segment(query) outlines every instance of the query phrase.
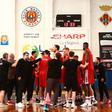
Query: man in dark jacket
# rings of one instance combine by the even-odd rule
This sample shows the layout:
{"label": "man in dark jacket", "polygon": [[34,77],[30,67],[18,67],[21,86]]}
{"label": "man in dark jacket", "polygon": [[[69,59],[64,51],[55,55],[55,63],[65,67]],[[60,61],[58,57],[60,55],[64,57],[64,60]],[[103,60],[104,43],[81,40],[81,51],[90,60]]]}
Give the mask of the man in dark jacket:
{"label": "man in dark jacket", "polygon": [[34,61],[29,61],[29,54],[28,52],[24,52],[23,54],[23,58],[18,61],[16,68],[16,72],[17,86],[17,107],[23,107],[24,105],[22,103],[22,93],[27,91],[27,102],[28,100],[27,104],[29,104],[29,102],[32,97],[33,90],[32,83],[34,79],[34,76],[32,74],[33,70],[36,66],[36,63],[41,60],[40,58]]}
{"label": "man in dark jacket", "polygon": [[8,53],[4,53],[3,56],[2,60],[1,58],[0,61],[0,107],[4,107],[5,105],[3,103],[6,90],[7,83],[8,77],[8,70],[10,65],[9,64],[7,60],[8,60]]}
{"label": "man in dark jacket", "polygon": [[48,66],[47,81],[47,86],[46,91],[47,95],[46,96],[45,103],[48,103],[46,104],[50,103],[51,99],[50,96],[52,90],[54,92],[53,101],[53,105],[56,106],[57,105],[57,101],[59,94],[59,88],[60,90],[59,86],[60,86],[61,72],[62,62],[60,60],[61,54],[60,53],[56,53],[55,55],[56,59],[53,59],[48,62]]}
{"label": "man in dark jacket", "polygon": [[105,72],[105,68],[102,63],[100,58],[98,57],[96,57],[96,62],[95,60],[96,64],[95,69],[97,74],[98,82],[99,89],[100,97],[100,101],[101,105],[103,102],[103,98],[104,92],[105,92],[107,99],[107,103],[108,103],[112,102],[109,100],[109,96],[106,85],[106,81]]}

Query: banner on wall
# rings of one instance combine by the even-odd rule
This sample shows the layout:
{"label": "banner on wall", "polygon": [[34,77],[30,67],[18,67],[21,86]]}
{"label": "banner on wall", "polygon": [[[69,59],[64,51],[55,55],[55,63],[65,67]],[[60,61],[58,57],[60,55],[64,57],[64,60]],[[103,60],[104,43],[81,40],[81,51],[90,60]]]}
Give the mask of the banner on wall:
{"label": "banner on wall", "polygon": [[40,46],[42,49],[43,45],[44,31],[44,24],[42,14],[43,14],[45,10],[44,9],[44,5],[45,5],[43,1],[40,3],[38,5],[36,1],[32,1],[32,0],[26,3],[26,1],[20,1],[18,0],[16,3],[17,10],[16,11],[16,30],[17,28],[16,33],[16,39],[17,45],[16,43],[17,52],[16,52],[18,59],[20,56],[21,58],[24,51],[28,51],[30,54],[33,50],[37,51],[37,54],[39,54],[40,50]]}
{"label": "banner on wall", "polygon": [[51,37],[50,38],[50,43],[55,44],[61,45],[59,46],[62,48],[66,47],[65,46],[70,48],[71,49],[78,50],[82,50],[83,44],[84,42],[88,42],[89,44],[89,40],[88,35],[86,31],[81,32],[79,31],[77,32],[72,29],[67,30],[69,29],[59,29],[61,30],[57,30],[53,31],[53,33]]}
{"label": "banner on wall", "polygon": [[104,64],[108,70],[112,70],[112,32],[100,32],[99,35],[99,40],[100,52],[100,56],[103,61]]}

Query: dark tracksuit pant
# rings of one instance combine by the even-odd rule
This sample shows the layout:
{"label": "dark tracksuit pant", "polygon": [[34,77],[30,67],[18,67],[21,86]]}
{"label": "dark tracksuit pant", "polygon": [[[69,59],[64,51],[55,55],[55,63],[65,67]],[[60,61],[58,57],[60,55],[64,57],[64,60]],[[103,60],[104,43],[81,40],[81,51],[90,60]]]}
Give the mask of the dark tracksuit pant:
{"label": "dark tracksuit pant", "polygon": [[94,96],[97,101],[97,99],[95,87],[94,83],[92,86],[92,88],[94,92]]}
{"label": "dark tracksuit pant", "polygon": [[7,90],[7,94],[8,100],[10,100],[14,89],[16,86],[15,79],[10,79],[12,80],[8,80]]}
{"label": "dark tracksuit pant", "polygon": [[[31,61],[25,60],[23,58],[19,60],[16,67],[16,73],[17,87],[17,103],[22,101],[22,96],[23,92],[27,92],[27,101],[31,101],[29,100],[32,98],[34,83],[34,77],[32,73],[33,73],[33,69],[34,69],[36,65],[35,64],[42,59],[36,59],[35,61]],[[20,77],[20,81],[19,79]]]}
{"label": "dark tracksuit pant", "polygon": [[63,96],[62,95],[62,91],[61,82],[59,85],[59,97]]}
{"label": "dark tracksuit pant", "polygon": [[100,101],[103,101],[104,92],[107,98],[108,100],[109,98],[109,96],[107,88],[105,82],[100,82],[102,81],[98,80],[99,89],[100,97]]}
{"label": "dark tracksuit pant", "polygon": [[29,77],[29,78],[18,80],[17,81],[17,103],[22,102],[22,94],[25,92],[27,92],[27,102],[28,100],[29,102],[32,97],[33,93],[34,81],[34,77]]}
{"label": "dark tracksuit pant", "polygon": [[56,105],[57,103],[58,98],[59,94],[59,85],[60,87],[59,79],[55,79],[49,78],[47,80],[47,90],[46,88],[47,93],[49,93],[50,94],[52,90],[54,92],[53,101],[53,105]]}

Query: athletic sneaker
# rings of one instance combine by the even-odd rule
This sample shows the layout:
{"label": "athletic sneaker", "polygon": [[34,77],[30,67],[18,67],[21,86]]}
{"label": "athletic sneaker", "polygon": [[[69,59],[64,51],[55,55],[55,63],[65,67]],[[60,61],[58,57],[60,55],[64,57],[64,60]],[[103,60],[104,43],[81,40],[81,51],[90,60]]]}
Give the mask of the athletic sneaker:
{"label": "athletic sneaker", "polygon": [[62,98],[60,97],[58,97],[58,102],[62,102]]}
{"label": "athletic sneaker", "polygon": [[82,104],[81,107],[88,107],[92,106],[91,101],[87,100],[86,99],[85,103]]}
{"label": "athletic sneaker", "polygon": [[21,108],[25,107],[24,106],[24,104],[20,102],[16,104],[16,107]]}
{"label": "athletic sneaker", "polygon": [[59,102],[55,105],[59,106],[62,106],[66,104],[66,102],[64,101],[60,102]]}
{"label": "athletic sneaker", "polygon": [[87,102],[86,101],[81,105],[79,106],[83,107],[87,107]]}
{"label": "athletic sneaker", "polygon": [[96,100],[92,100],[91,103],[93,105],[97,104],[98,102]]}
{"label": "athletic sneaker", "polygon": [[43,105],[45,104],[43,100],[40,100],[40,103],[38,104]]}
{"label": "athletic sneaker", "polygon": [[74,102],[73,104],[72,102],[71,107],[71,108],[75,108],[76,110],[77,107]]}
{"label": "athletic sneaker", "polygon": [[88,101],[87,104],[88,107],[91,107],[92,106],[91,101]]}
{"label": "athletic sneaker", "polygon": [[68,102],[66,102],[64,106],[65,107],[69,108],[70,107],[70,103]]}

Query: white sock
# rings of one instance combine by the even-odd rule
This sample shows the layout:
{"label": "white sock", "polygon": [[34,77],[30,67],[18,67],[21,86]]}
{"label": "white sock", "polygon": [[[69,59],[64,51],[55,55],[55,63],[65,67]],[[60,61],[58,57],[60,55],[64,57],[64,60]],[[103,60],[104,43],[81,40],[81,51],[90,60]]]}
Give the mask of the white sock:
{"label": "white sock", "polygon": [[88,101],[89,99],[89,97],[87,95],[85,98],[85,101]]}
{"label": "white sock", "polygon": [[87,96],[85,98],[87,101],[89,97]]}
{"label": "white sock", "polygon": [[70,102],[68,101],[70,100],[66,100],[66,103]]}
{"label": "white sock", "polygon": [[86,97],[85,103],[86,102],[87,103],[91,103],[91,97]]}
{"label": "white sock", "polygon": [[75,106],[75,101],[73,100],[72,99],[72,104],[74,104]]}

